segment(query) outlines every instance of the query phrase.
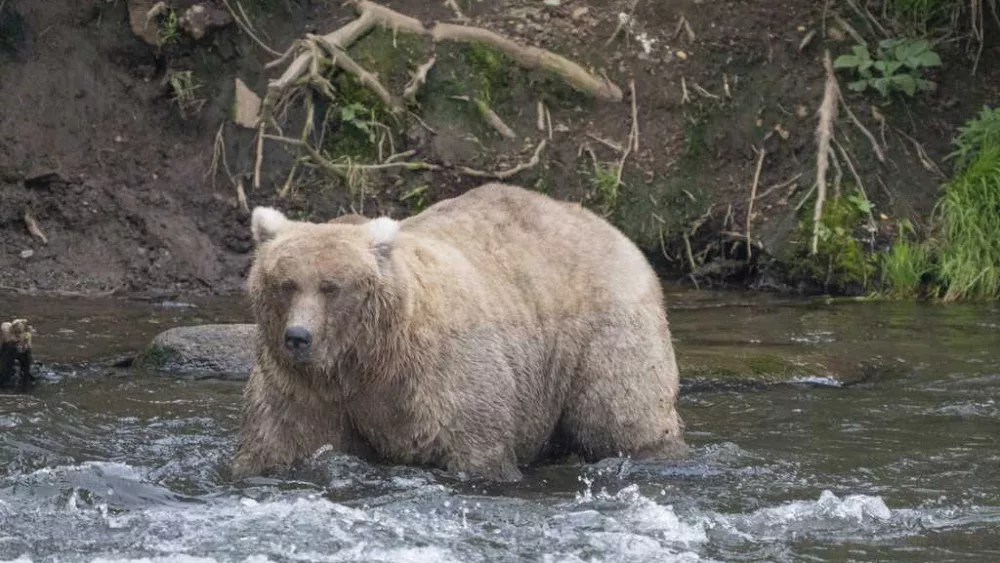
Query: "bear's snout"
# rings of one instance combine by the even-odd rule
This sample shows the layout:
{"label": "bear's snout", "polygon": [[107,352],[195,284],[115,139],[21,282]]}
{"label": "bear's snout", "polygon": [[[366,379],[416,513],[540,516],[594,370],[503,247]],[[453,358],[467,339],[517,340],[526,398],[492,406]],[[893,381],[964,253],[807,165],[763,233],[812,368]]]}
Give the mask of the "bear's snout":
{"label": "bear's snout", "polygon": [[292,326],[287,329],[285,333],[285,346],[288,351],[296,355],[304,355],[308,353],[311,345],[312,337],[311,331],[304,327],[300,326]]}

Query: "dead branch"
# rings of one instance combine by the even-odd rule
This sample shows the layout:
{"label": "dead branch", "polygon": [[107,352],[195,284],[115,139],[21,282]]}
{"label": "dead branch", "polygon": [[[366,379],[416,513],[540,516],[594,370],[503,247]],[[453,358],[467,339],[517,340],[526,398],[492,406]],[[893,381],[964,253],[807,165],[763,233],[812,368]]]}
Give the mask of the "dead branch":
{"label": "dead branch", "polygon": [[759,155],[750,194],[748,201],[746,223],[745,227],[747,244],[747,261],[749,262],[752,255],[750,241],[752,240],[750,235],[751,231],[753,207],[756,196],[763,165],[767,150],[762,146],[759,150]]}
{"label": "dead branch", "polygon": [[477,109],[482,116],[498,133],[507,138],[513,139],[517,137],[516,133],[508,126],[503,121],[485,102],[479,99],[472,99],[466,96],[452,96],[449,98],[474,104]]}
{"label": "dead branch", "polygon": [[881,163],[884,163],[886,159],[884,153],[873,134],[864,126],[849,107],[841,94],[838,85],[838,95],[841,105],[845,110],[849,117],[855,125],[868,139],[876,156]]}
{"label": "dead branch", "polygon": [[842,169],[835,151],[831,147],[829,151],[829,158],[834,168],[834,198],[839,198],[841,195],[841,190],[843,175]]}
{"label": "dead branch", "polygon": [[835,76],[829,51],[824,52],[823,62],[826,73],[826,79],[823,98],[819,111],[820,120],[817,129],[817,156],[816,175],[817,197],[814,209],[813,223],[813,234],[811,244],[811,252],[814,256],[818,250],[819,227],[822,216],[823,206],[826,196],[826,177],[831,140],[836,113],[839,90]]}
{"label": "dead branch", "polygon": [[35,218],[31,215],[30,211],[25,210],[23,214],[23,220],[30,235],[44,244],[48,245],[48,240]]}
{"label": "dead branch", "polygon": [[773,192],[790,186],[796,182],[802,177],[802,173],[798,173],[790,179],[771,186],[764,190],[763,192],[756,196],[755,200],[760,200],[771,194]]}
{"label": "dead branch", "polygon": [[492,172],[481,171],[466,167],[459,167],[458,170],[467,175],[477,177],[483,177],[499,179],[508,179],[525,170],[533,168],[539,164],[541,151],[547,146],[547,141],[542,139],[536,148],[530,160],[507,170]]}
{"label": "dead branch", "polygon": [[[401,106],[381,83],[376,76],[367,71],[351,58],[342,47],[327,41],[324,36],[319,36],[311,34],[306,34],[307,39],[313,41],[324,49],[331,58],[333,63],[342,70],[355,76],[363,87],[368,88],[377,95],[384,105],[394,112],[401,112]],[[311,72],[312,75],[318,75],[318,72]]]}
{"label": "dead branch", "polygon": [[236,188],[237,192],[237,201],[238,209],[245,215],[249,215],[251,212],[249,208],[245,191],[242,178],[240,178],[237,182]]}
{"label": "dead branch", "polygon": [[637,100],[634,79],[630,79],[629,84],[632,123],[631,136],[633,144],[632,147],[635,152],[639,152],[639,132],[638,119]]}
{"label": "dead branch", "polygon": [[[238,25],[256,44],[269,53],[275,56],[282,56],[282,54],[269,47],[255,33],[248,17],[245,22],[231,6],[228,0],[221,0],[230,14]],[[237,0],[237,4],[240,8],[240,12],[245,18],[246,14]]]}
{"label": "dead branch", "polygon": [[426,82],[428,73],[432,69],[436,62],[436,57],[432,56],[427,62],[419,66],[413,74],[411,81],[404,87],[403,99],[412,104],[416,105],[416,99],[418,91]]}

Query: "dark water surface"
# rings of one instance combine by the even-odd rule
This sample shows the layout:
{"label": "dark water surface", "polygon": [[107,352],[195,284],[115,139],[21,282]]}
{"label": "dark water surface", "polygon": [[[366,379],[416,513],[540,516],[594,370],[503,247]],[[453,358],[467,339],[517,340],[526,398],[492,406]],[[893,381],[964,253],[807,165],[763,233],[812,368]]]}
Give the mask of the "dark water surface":
{"label": "dark water surface", "polygon": [[2,299],[0,318],[29,315],[38,330],[36,347],[46,380],[30,394],[0,394],[0,561],[347,561],[424,562],[885,561],[1000,561],[1000,310],[991,305],[942,306],[876,303],[821,304],[732,295],[683,294],[673,297],[671,317],[680,356],[727,357],[767,354],[798,364],[824,364],[831,373],[862,360],[877,359],[877,368],[858,385],[836,386],[837,380],[796,379],[800,383],[753,390],[690,391],[679,402],[693,456],[671,465],[613,460],[590,466],[559,466],[531,470],[520,485],[484,487],[420,469],[377,467],[321,450],[301,472],[287,479],[232,482],[225,473],[239,410],[240,383],[159,378],[82,363],[93,358],[132,353],[158,331],[179,324],[246,320],[240,300],[196,302],[194,307],[113,301]]}

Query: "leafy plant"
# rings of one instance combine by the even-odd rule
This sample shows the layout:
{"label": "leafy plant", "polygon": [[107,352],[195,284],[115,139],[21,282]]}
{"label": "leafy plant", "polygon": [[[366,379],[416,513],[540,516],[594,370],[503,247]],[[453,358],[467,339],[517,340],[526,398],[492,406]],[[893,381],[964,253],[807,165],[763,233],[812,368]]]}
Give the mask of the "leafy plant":
{"label": "leafy plant", "polygon": [[172,99],[178,106],[182,118],[198,113],[207,100],[195,96],[196,92],[201,86],[190,70],[182,71],[176,71],[172,70],[167,72],[166,78],[173,93]]}
{"label": "leafy plant", "polygon": [[413,211],[418,213],[427,208],[429,202],[427,196],[428,185],[421,185],[410,189],[404,193],[399,198],[400,202],[409,202],[408,204]]}
{"label": "leafy plant", "polygon": [[959,132],[953,142],[956,146],[956,150],[950,154],[947,158],[956,158],[956,170],[964,170],[977,157],[980,150],[985,146],[995,146],[1000,145],[1000,108],[992,109],[985,107],[981,111],[979,117],[968,121],[964,126],[959,128]]}
{"label": "leafy plant", "polygon": [[372,125],[375,120],[374,110],[370,109],[359,103],[354,102],[341,107],[341,121],[349,125],[365,135],[373,145],[376,141],[376,132],[374,126]]}
{"label": "leafy plant", "polygon": [[177,41],[179,36],[179,23],[177,14],[175,10],[169,9],[158,27],[158,35],[162,44],[168,44]]}
{"label": "leafy plant", "polygon": [[855,45],[852,49],[852,54],[841,55],[833,62],[836,69],[852,69],[859,78],[849,83],[847,87],[856,92],[863,92],[869,88],[873,88],[886,98],[896,91],[901,91],[912,98],[918,91],[928,91],[934,87],[934,83],[923,78],[921,74],[922,69],[940,66],[941,60],[938,54],[932,50],[927,41],[896,38],[879,42],[874,58],[866,45]]}

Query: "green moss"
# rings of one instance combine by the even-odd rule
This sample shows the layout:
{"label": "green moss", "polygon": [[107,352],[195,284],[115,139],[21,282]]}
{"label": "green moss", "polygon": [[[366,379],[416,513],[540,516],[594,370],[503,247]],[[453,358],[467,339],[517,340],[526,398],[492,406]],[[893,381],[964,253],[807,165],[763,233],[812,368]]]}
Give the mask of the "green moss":
{"label": "green moss", "polygon": [[136,358],[133,365],[137,370],[153,371],[167,369],[174,363],[181,359],[181,355],[173,348],[151,345],[139,355]]}

